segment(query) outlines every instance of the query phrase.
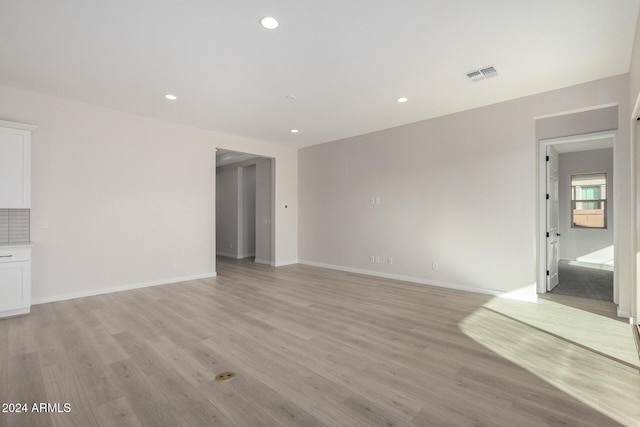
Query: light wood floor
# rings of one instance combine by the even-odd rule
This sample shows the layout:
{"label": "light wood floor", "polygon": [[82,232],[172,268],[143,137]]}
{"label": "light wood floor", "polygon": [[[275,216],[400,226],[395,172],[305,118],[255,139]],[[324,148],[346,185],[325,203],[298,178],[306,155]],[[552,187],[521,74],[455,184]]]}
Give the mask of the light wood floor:
{"label": "light wood floor", "polygon": [[[556,303],[529,308],[481,295],[296,265],[276,269],[243,261],[218,260],[218,277],[214,278],[34,306],[30,316],[0,320],[0,402],[58,402],[72,405],[69,413],[0,414],[0,426],[321,426],[440,426],[487,425],[520,426],[565,425],[593,426],[640,425],[640,376],[636,366],[601,348],[626,348],[625,338],[633,345],[630,327],[614,320],[617,326],[629,328],[629,334],[608,334],[616,325],[597,329],[587,343],[579,336],[565,337],[560,331],[545,331],[546,309]],[[238,373],[234,382],[216,383],[214,374],[229,370]],[[606,317],[583,311],[593,325]],[[557,323],[563,310],[555,306],[553,317]],[[527,319],[518,319],[520,311],[528,311]],[[599,349],[591,348],[594,341],[601,340]]]}

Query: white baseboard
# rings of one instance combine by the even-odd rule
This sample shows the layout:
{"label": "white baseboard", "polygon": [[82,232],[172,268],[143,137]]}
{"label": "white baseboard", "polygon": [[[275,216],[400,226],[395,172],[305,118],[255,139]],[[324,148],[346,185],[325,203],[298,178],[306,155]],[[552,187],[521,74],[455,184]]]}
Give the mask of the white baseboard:
{"label": "white baseboard", "polygon": [[216,252],[216,255],[219,256],[236,259],[240,259],[243,257],[236,254],[234,254],[222,252]]}
{"label": "white baseboard", "polygon": [[281,262],[271,263],[271,266],[278,267],[290,265],[294,265],[299,263],[298,260],[291,260],[289,261],[285,261]]}
{"label": "white baseboard", "polygon": [[41,298],[32,299],[32,305],[42,304],[52,302],[80,298],[117,292],[149,287],[169,284],[193,280],[209,278],[218,276],[216,272],[210,272],[197,275],[170,278],[159,280],[119,286],[104,288],[82,292],[71,293]]}
{"label": "white baseboard", "polygon": [[[483,288],[478,288],[462,285],[422,278],[374,271],[354,268],[327,264],[319,263],[311,261],[300,260],[299,264],[331,269],[341,271],[378,277],[409,282],[414,283],[451,289],[497,296],[511,297],[508,292]],[[537,300],[537,294],[535,299],[529,298],[522,298],[512,297],[515,299],[523,299],[531,301]]]}
{"label": "white baseboard", "polygon": [[631,314],[629,311],[625,311],[618,309],[617,312],[617,316],[623,318],[631,318]]}
{"label": "white baseboard", "polygon": [[8,310],[0,312],[0,318],[5,318],[17,316],[26,314],[30,313],[30,307],[25,307],[27,308],[22,308],[10,310]]}
{"label": "white baseboard", "polygon": [[219,256],[236,259],[241,259],[255,256],[255,253],[250,253],[239,255],[230,253],[222,252],[217,252],[216,255]]}
{"label": "white baseboard", "polygon": [[296,260],[281,262],[279,262],[275,263],[267,260],[263,260],[255,258],[254,262],[262,264],[269,265],[273,267],[278,267],[290,265],[298,264],[298,261]]}

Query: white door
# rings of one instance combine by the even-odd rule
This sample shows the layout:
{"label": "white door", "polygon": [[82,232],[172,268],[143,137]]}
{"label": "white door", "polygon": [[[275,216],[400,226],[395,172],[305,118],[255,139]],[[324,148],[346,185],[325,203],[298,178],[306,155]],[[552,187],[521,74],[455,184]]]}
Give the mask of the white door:
{"label": "white door", "polygon": [[546,232],[547,252],[546,262],[547,286],[547,291],[550,291],[558,285],[559,281],[558,267],[559,253],[559,239],[560,235],[558,226],[559,222],[558,181],[558,152],[551,146],[547,146],[547,153],[546,161],[547,169],[546,192],[547,228]]}

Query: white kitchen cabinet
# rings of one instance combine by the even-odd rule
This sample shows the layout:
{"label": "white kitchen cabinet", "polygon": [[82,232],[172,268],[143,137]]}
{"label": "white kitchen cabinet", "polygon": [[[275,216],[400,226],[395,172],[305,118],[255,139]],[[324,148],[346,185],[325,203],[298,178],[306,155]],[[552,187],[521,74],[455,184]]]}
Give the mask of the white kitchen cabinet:
{"label": "white kitchen cabinet", "polygon": [[29,313],[31,304],[31,249],[30,245],[14,245],[10,246],[0,246],[0,317],[12,316]]}
{"label": "white kitchen cabinet", "polygon": [[34,126],[0,120],[0,208],[30,208],[31,168],[31,131],[36,128]]}

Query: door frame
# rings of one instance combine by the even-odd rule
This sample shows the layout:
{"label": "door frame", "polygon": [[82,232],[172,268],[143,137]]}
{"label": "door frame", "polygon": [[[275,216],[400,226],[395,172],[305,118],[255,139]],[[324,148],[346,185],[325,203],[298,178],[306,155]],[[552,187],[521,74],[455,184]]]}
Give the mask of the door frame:
{"label": "door frame", "polygon": [[[546,182],[547,178],[546,161],[546,156],[547,146],[593,140],[605,138],[613,138],[614,162],[613,168],[615,177],[615,172],[617,168],[615,154],[616,148],[617,130],[606,131],[576,135],[565,137],[542,139],[538,141],[538,205],[539,209],[538,214],[538,253],[537,292],[540,294],[546,293],[546,282],[547,250],[546,239],[547,219],[546,196]],[[619,226],[617,221],[618,203],[616,197],[612,197],[614,216],[613,226],[614,246],[614,277],[613,302],[619,305],[618,261],[618,234]]]}
{"label": "door frame", "polygon": [[[560,203],[559,196],[559,184],[560,180],[559,171],[559,154],[555,148],[556,144],[546,144],[545,149],[547,158],[545,160],[545,193],[551,195],[548,199],[545,194],[545,206],[546,204],[545,215],[546,222],[545,231],[545,244],[546,248],[545,255],[545,271],[545,288],[547,292],[552,291],[559,283],[559,240],[560,234],[559,230],[560,222],[559,207]],[[549,263],[550,239],[554,239],[550,235],[549,218],[552,211],[555,211],[555,246],[553,263]],[[555,192],[549,190],[549,173],[551,164],[551,157],[555,157],[555,181]],[[555,202],[555,206],[550,209],[549,202]],[[553,277],[555,285],[551,286]],[[556,273],[551,275],[548,273]]]}
{"label": "door frame", "polygon": [[[214,156],[217,156],[217,151],[220,150],[250,155],[251,158],[219,166],[216,163],[214,174],[214,229],[217,233],[218,219],[216,214],[217,204],[217,171],[219,167],[223,167],[234,164],[241,169],[249,165],[256,165],[256,173],[257,171],[257,162],[250,162],[256,158],[261,160],[270,161],[270,180],[269,203],[270,221],[269,225],[270,233],[270,253],[269,260],[264,260],[271,266],[277,266],[276,257],[276,162],[276,158],[260,154],[253,153],[239,149],[227,148],[221,146],[214,149]],[[214,244],[216,255],[218,254],[218,250],[216,242],[218,236],[214,233]],[[238,200],[238,215],[243,208],[241,200]],[[244,178],[244,174],[239,170],[238,183],[241,184],[242,180],[240,177]],[[238,241],[239,243],[242,232],[238,229]],[[240,218],[238,217],[238,227],[240,227]]]}

